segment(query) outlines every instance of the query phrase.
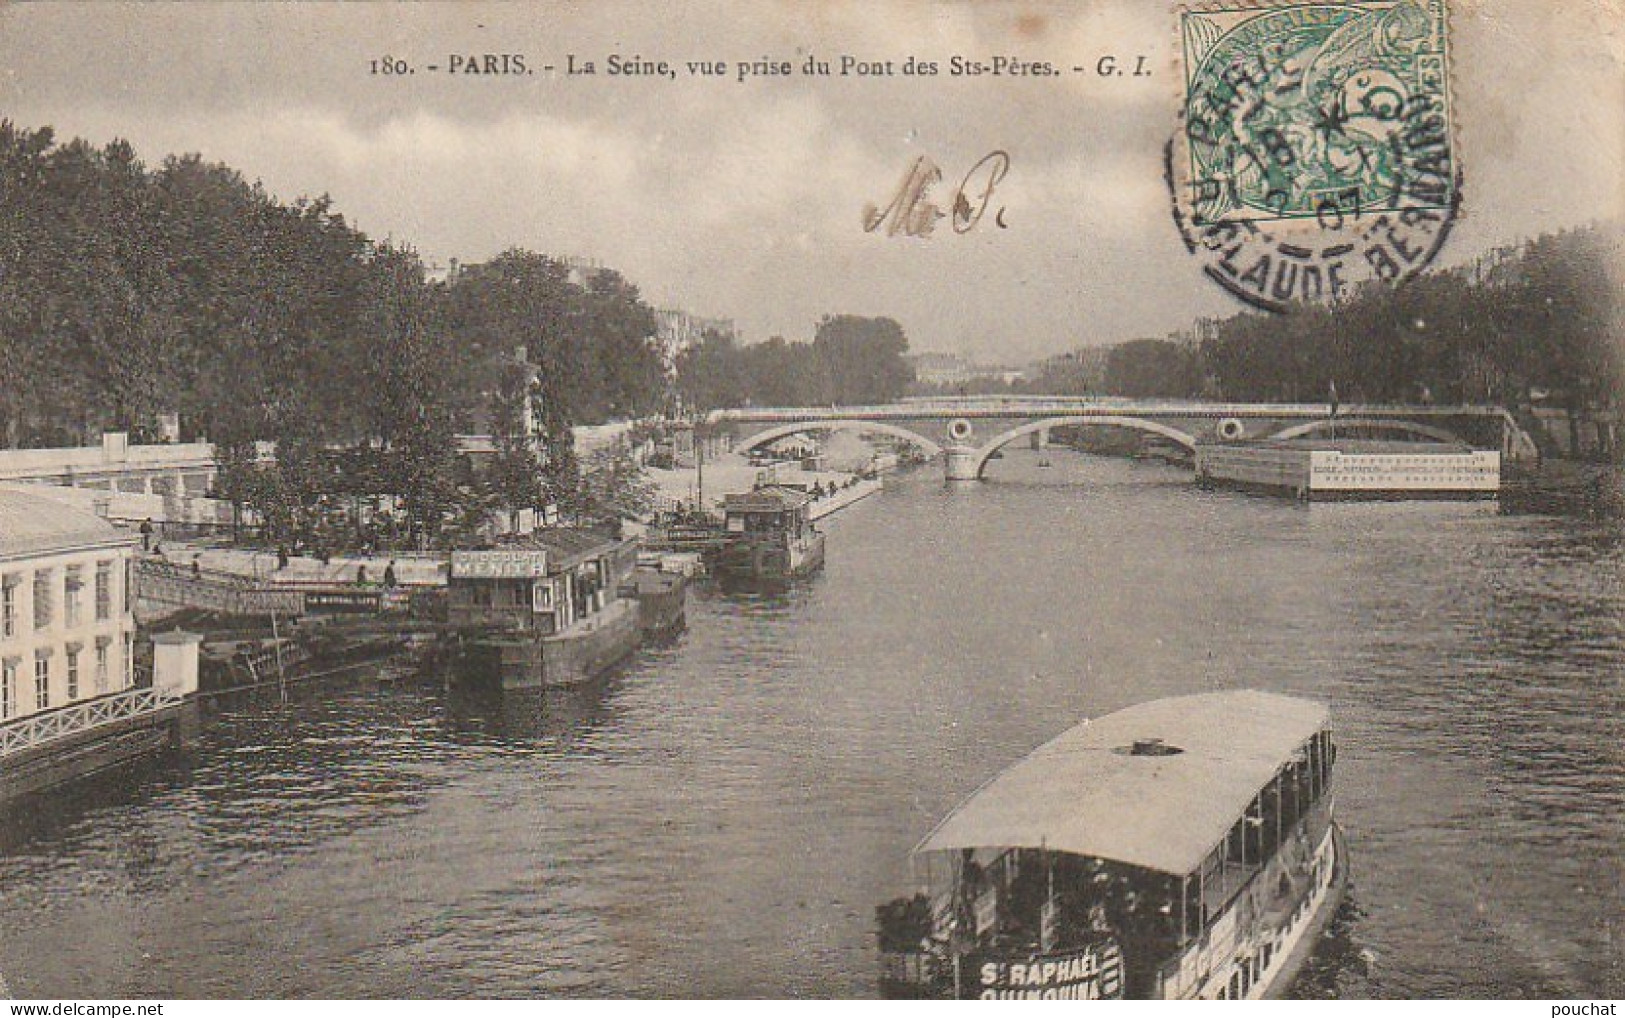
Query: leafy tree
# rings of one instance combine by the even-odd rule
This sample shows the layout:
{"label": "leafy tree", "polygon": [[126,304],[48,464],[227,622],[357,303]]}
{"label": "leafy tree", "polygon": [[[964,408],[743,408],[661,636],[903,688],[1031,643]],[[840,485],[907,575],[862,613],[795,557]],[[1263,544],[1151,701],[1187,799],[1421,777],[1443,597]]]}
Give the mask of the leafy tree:
{"label": "leafy tree", "polygon": [[545,436],[536,427],[530,411],[541,389],[535,368],[514,359],[497,367],[494,389],[490,397],[490,430],[497,447],[496,457],[487,474],[487,485],[498,503],[514,508],[539,507],[549,501],[543,454]]}
{"label": "leafy tree", "polygon": [[1110,349],[1106,362],[1104,386],[1107,393],[1131,397],[1190,397],[1200,391],[1201,377],[1195,350],[1169,340],[1143,339],[1121,344]]}
{"label": "leafy tree", "polygon": [[819,323],[811,346],[824,381],[825,393],[829,402],[846,405],[885,403],[899,399],[913,380],[913,369],[904,358],[909,345],[901,326],[891,318],[869,318],[851,315],[825,316]]}
{"label": "leafy tree", "polygon": [[656,490],[624,444],[617,444],[588,453],[583,464],[580,483],[561,507],[576,523],[592,526],[608,526],[618,533],[622,520],[645,517],[654,507]]}
{"label": "leafy tree", "polygon": [[664,402],[664,377],[653,341],[655,317],[633,286],[609,269],[593,273],[584,288],[571,280],[568,267],[556,258],[514,248],[488,262],[461,268],[447,288],[447,322],[450,344],[463,365],[460,398],[470,414],[484,415],[483,400],[494,390],[493,367],[522,347],[540,369],[541,428],[551,436],[575,424],[589,424],[651,412]]}
{"label": "leafy tree", "polygon": [[706,330],[698,343],[681,352],[677,358],[676,369],[679,390],[688,409],[702,412],[716,409],[743,406],[750,398],[750,387],[743,356],[739,346],[731,335]]}
{"label": "leafy tree", "polygon": [[823,317],[811,343],[790,342],[777,335],[755,345],[740,345],[724,335],[706,334],[699,345],[681,355],[677,367],[679,386],[689,404],[699,410],[742,405],[810,405],[890,402],[904,395],[913,380],[912,368],[905,359],[908,339],[894,319],[839,315]]}

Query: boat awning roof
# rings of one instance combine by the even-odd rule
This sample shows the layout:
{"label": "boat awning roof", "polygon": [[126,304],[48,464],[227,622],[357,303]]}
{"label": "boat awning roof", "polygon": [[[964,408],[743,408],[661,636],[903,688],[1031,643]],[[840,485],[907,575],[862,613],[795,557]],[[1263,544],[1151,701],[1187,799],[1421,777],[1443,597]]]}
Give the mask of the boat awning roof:
{"label": "boat awning roof", "polygon": [[780,485],[770,485],[745,493],[731,493],[724,496],[723,507],[726,512],[780,512],[804,507],[816,500],[811,493],[792,487]]}
{"label": "boat awning roof", "polygon": [[[1327,724],[1329,713],[1323,704],[1261,691],[1231,691],[1165,699],[1139,704],[1070,729],[1003,772],[956,809],[915,849],[916,853],[989,847],[1046,849],[1111,860],[1179,876],[1194,871],[1243,814],[1255,796],[1308,739]],[[1136,755],[1130,751],[1136,742],[1156,740],[1182,751],[1165,755]]]}
{"label": "boat awning roof", "polygon": [[560,527],[535,531],[530,538],[531,545],[547,550],[547,570],[550,576],[565,571],[594,558],[609,554],[625,542],[607,536],[600,532],[585,528],[566,528]]}

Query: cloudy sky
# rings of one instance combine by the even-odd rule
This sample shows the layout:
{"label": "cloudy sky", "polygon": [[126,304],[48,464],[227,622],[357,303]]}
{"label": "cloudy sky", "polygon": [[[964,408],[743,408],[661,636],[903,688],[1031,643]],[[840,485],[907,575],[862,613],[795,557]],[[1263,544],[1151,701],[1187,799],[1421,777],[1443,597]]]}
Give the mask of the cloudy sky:
{"label": "cloudy sky", "polygon": [[[807,337],[822,313],[886,314],[901,320],[915,347],[1014,362],[1074,347],[1162,333],[1234,308],[1185,254],[1169,215],[1161,158],[1178,109],[1173,9],[1156,0],[1076,0],[1071,4],[810,2],[598,3],[352,5],[11,3],[0,8],[0,117],[100,142],[127,137],[150,164],[182,151],[229,163],[285,199],[326,192],[361,230],[411,243],[432,263],[479,261],[511,246],[596,258],[627,273],[654,303],[737,319],[747,339]],[[1440,259],[1455,262],[1547,228],[1620,217],[1625,209],[1625,11],[1620,0],[1460,0],[1452,12],[1456,119],[1466,185],[1464,217]],[[954,182],[992,149],[1009,151],[1012,167],[998,190],[1008,227],[914,239],[864,233],[860,218],[866,202],[886,203],[912,160],[925,154]],[[735,82],[737,61],[836,59],[842,54],[901,65],[911,55],[940,64],[937,78],[777,77]],[[1048,61],[1067,70],[1060,79],[948,78],[952,55]],[[439,73],[453,54],[521,54],[534,74],[505,77]],[[604,75],[610,54],[676,63],[679,80]],[[1108,53],[1129,67],[1143,54],[1151,75],[1099,78],[1091,70]],[[726,79],[690,77],[687,60],[728,61]],[[370,62],[387,56],[417,67],[409,77],[370,74]],[[567,53],[599,65],[596,78],[563,76]]]}

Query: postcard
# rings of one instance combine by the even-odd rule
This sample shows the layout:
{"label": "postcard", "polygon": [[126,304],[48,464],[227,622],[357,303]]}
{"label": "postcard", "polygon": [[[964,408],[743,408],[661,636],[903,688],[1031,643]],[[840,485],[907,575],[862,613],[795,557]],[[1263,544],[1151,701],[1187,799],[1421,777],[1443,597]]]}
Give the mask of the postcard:
{"label": "postcard", "polygon": [[1584,1003],[1622,996],[1625,625],[1625,14],[1617,0],[970,0],[85,4],[44,0],[0,8],[0,996],[31,1000],[763,998],[1543,998]]}

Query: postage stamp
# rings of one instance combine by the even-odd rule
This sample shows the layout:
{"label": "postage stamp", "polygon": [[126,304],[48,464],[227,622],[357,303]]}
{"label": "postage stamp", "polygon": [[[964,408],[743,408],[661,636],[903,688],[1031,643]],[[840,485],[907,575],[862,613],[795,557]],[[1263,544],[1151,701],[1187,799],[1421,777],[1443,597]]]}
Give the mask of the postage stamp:
{"label": "postage stamp", "polygon": [[1335,301],[1367,282],[1402,283],[1430,263],[1444,242],[1459,209],[1460,177],[1454,154],[1449,87],[1448,21],[1443,0],[1342,0],[1185,9],[1179,13],[1183,92],[1180,125],[1166,152],[1174,218],[1188,247],[1209,277],[1243,301],[1276,311],[1298,302]]}

